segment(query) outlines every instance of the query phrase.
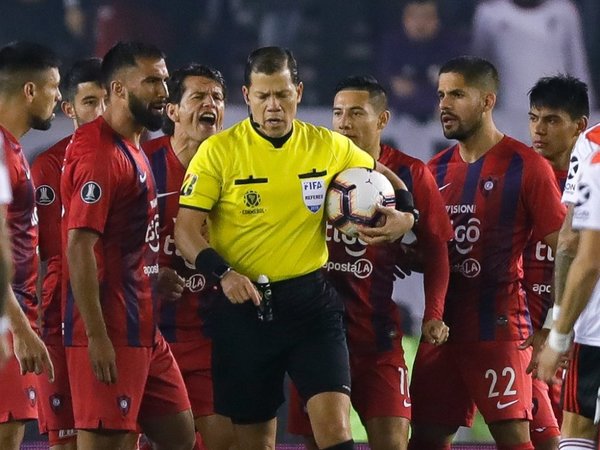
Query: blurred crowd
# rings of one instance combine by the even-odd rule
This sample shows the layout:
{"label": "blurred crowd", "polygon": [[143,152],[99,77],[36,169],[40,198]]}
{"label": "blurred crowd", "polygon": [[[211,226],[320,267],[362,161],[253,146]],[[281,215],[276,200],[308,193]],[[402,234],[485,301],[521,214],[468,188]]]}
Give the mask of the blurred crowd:
{"label": "blurred crowd", "polygon": [[[171,69],[193,60],[219,67],[230,86],[241,86],[245,56],[254,48],[267,45],[281,45],[292,49],[300,64],[301,76],[306,86],[303,102],[309,105],[329,105],[335,81],[352,73],[369,73],[379,78],[389,90],[392,109],[397,113],[410,116],[420,122],[426,122],[433,117],[437,102],[435,89],[439,64],[457,55],[471,53],[486,57],[498,67],[503,81],[501,98],[505,109],[523,111],[527,106],[527,91],[540,76],[568,73],[590,83],[592,95],[592,107],[596,106],[595,94],[600,90],[600,31],[596,25],[600,20],[600,1],[594,0],[196,0],[3,0],[0,18],[0,44],[22,39],[44,42],[58,51],[66,63],[87,55],[103,55],[117,40],[136,39],[155,43],[166,51]],[[234,87],[230,102],[242,102]]]}

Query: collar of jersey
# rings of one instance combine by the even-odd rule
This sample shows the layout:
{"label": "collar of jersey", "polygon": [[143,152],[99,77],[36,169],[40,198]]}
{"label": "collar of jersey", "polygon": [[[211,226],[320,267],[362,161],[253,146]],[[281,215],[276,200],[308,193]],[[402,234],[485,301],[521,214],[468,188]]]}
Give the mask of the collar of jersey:
{"label": "collar of jersey", "polygon": [[268,141],[276,148],[281,148],[287,141],[291,136],[293,132],[293,127],[285,136],[275,138],[267,136],[260,131],[257,125],[250,116],[250,122],[253,128],[257,133],[260,136],[264,139]]}

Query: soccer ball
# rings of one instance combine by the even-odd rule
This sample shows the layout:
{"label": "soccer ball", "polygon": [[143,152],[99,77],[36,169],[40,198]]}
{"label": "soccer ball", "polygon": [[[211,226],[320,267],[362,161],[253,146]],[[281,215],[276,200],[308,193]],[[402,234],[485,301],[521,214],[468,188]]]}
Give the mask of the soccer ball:
{"label": "soccer ball", "polygon": [[357,237],[357,224],[369,226],[374,226],[381,215],[376,209],[376,205],[394,208],[395,204],[394,188],[386,177],[381,173],[365,168],[351,168],[339,173],[330,184],[327,192],[326,205],[326,212],[329,222],[347,236]]}

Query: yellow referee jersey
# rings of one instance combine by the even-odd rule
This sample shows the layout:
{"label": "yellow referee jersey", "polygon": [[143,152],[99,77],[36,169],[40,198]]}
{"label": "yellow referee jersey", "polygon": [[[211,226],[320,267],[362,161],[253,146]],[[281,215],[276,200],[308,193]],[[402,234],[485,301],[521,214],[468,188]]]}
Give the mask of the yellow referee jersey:
{"label": "yellow referee jersey", "polygon": [[294,120],[292,136],[279,149],[258,133],[247,119],[222,132],[209,138],[203,142],[190,164],[183,183],[180,201],[180,206],[209,211],[210,223],[209,228],[211,245],[237,271],[254,280],[261,274],[266,274],[274,282],[303,275],[321,267],[328,258],[325,236],[324,206],[327,187],[334,176],[348,167],[374,167],[375,163],[372,157],[352,143],[348,138],[325,128]]}

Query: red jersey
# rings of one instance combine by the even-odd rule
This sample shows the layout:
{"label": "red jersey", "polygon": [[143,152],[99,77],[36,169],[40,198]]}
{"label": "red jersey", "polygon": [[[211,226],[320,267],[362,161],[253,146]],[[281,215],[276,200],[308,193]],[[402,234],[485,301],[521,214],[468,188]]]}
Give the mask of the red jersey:
{"label": "red jersey", "polygon": [[0,132],[3,136],[6,165],[9,175],[12,192],[12,200],[7,207],[7,224],[10,237],[14,269],[14,274],[12,282],[12,289],[21,307],[27,316],[32,327],[37,330],[37,305],[36,286],[38,266],[38,257],[37,253],[38,237],[37,219],[35,214],[34,191],[34,186],[31,178],[29,165],[25,158],[18,140],[9,132],[0,125]]}
{"label": "red jersey", "polygon": [[46,262],[46,271],[43,282],[41,300],[41,317],[42,335],[45,341],[59,346],[62,340],[61,321],[61,220],[62,205],[60,197],[60,181],[66,148],[71,139],[69,135],[44,152],[37,156],[31,167],[32,178],[36,187],[35,194],[39,225],[39,254],[42,262]]}
{"label": "red jersey", "polygon": [[[348,334],[348,345],[352,352],[377,352],[390,350],[401,343],[401,319],[398,308],[392,298],[396,266],[405,267],[405,254],[399,242],[385,246],[369,246],[357,238],[350,238],[328,224],[327,233],[329,260],[326,265],[328,279],[334,286],[345,303]],[[452,238],[452,230],[434,179],[423,162],[388,146],[382,145],[379,161],[395,172],[405,183],[414,196],[415,205],[421,212],[421,218],[414,230],[417,240],[417,246],[427,254],[425,261],[425,294],[426,298],[425,319],[442,318],[444,301],[449,273],[446,242]],[[429,250],[438,253],[430,258]]]}
{"label": "red jersey", "polygon": [[[152,346],[155,340],[154,288],[158,271],[158,216],[155,184],[151,169],[143,151],[119,136],[105,121],[102,116],[95,120],[78,128],[67,149],[61,185],[61,196],[64,208],[64,216],[62,224],[63,246],[63,258],[66,252],[68,230],[87,229],[99,233],[99,239],[94,249],[98,268],[98,280],[100,287],[100,298],[104,319],[110,338],[114,346]],[[64,258],[63,263],[64,342],[66,346],[87,345],[85,328],[74,300],[69,278],[68,267]]]}
{"label": "red jersey", "polygon": [[163,335],[168,342],[181,342],[206,339],[202,331],[203,324],[202,311],[209,307],[211,294],[215,292],[216,285],[208,284],[204,276],[196,272],[194,264],[185,261],[175,246],[174,237],[174,226],[179,207],[179,194],[186,170],[173,151],[169,136],[163,136],[144,143],[143,147],[149,159],[156,183],[160,223],[159,229],[160,241],[159,266],[173,268],[185,281],[185,287],[181,298],[175,301],[171,301],[160,299],[159,316],[159,327]]}
{"label": "red jersey", "polygon": [[506,136],[477,161],[469,164],[463,160],[456,145],[436,155],[429,164],[446,204],[446,209],[454,228],[454,238],[449,247],[450,265],[450,280],[445,306],[445,320],[450,328],[450,339],[454,342],[499,341],[524,339],[530,334],[531,325],[524,292],[520,287],[522,268],[521,259],[526,243],[532,239],[539,240],[560,229],[566,211],[560,202],[560,191],[548,162],[519,141]]}
{"label": "red jersey", "polygon": [[[527,246],[523,254],[523,266],[524,274],[522,282],[522,286],[525,291],[533,329],[539,329],[543,326],[547,313],[553,302],[551,291],[551,287],[553,282],[554,262],[554,255],[552,250],[544,241],[532,241]],[[568,171],[553,169],[555,177],[562,192],[566,183]]]}

